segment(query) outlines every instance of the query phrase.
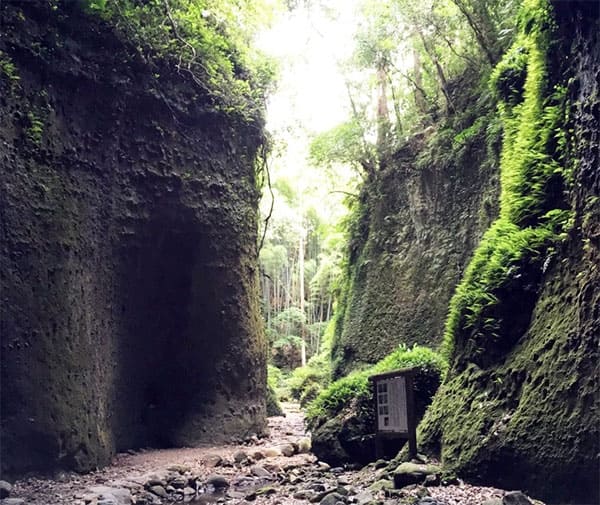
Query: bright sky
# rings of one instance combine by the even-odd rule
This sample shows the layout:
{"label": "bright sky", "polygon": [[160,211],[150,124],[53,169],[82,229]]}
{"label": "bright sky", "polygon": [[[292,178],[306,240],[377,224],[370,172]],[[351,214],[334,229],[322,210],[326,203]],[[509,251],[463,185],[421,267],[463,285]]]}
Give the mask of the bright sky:
{"label": "bright sky", "polygon": [[284,14],[269,31],[262,34],[258,42],[258,46],[281,63],[281,69],[278,91],[270,98],[268,112],[268,129],[273,132],[288,127],[292,123],[300,124],[309,132],[320,132],[329,129],[343,121],[347,116],[348,99],[343,79],[338,69],[337,62],[346,59],[352,50],[353,13],[356,5],[356,0],[330,0],[328,4],[337,18],[331,20],[322,9],[299,7],[292,12]]}
{"label": "bright sky", "polygon": [[[258,47],[279,62],[279,78],[276,90],[269,99],[267,113],[267,128],[273,136],[278,154],[272,154],[269,165],[273,182],[282,177],[288,180],[302,199],[304,208],[314,207],[327,222],[334,222],[347,211],[342,202],[343,196],[339,191],[348,190],[349,179],[353,176],[350,169],[340,166],[338,175],[333,179],[321,169],[308,164],[308,150],[312,134],[328,130],[349,118],[349,101],[344,81],[337,64],[348,58],[353,50],[354,11],[358,0],[326,0],[330,15],[315,2],[305,2],[313,7],[307,8],[300,5],[291,12],[284,12],[274,23],[271,29],[261,34],[257,41]],[[273,217],[280,220],[289,210],[280,199],[276,199]],[[270,196],[266,194],[262,204],[263,215],[270,204]]]}

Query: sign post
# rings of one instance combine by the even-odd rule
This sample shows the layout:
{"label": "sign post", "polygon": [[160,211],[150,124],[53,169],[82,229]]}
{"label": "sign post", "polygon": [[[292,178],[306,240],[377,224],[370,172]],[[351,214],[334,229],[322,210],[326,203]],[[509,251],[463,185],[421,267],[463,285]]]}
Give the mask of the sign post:
{"label": "sign post", "polygon": [[410,457],[415,457],[417,453],[416,432],[416,417],[414,401],[413,381],[414,369],[403,369],[369,377],[369,380],[373,383],[376,430],[375,444],[376,450],[376,458],[383,457],[383,441],[393,439],[408,439]]}

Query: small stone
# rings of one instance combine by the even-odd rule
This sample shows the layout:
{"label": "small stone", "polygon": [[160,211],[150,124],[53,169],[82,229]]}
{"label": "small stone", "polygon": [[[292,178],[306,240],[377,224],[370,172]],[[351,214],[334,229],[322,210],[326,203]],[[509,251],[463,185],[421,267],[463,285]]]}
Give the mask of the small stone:
{"label": "small stone", "polygon": [[162,498],[167,498],[168,494],[166,490],[163,486],[159,485],[154,485],[149,488],[149,491],[158,496]]}
{"label": "small stone", "polygon": [[292,444],[285,444],[280,446],[279,445],[279,449],[284,456],[289,457],[293,456],[295,452],[294,448]]}
{"label": "small stone", "polygon": [[386,460],[382,459],[378,459],[378,460],[374,462],[373,467],[376,469],[378,469],[386,467],[388,463]]}
{"label": "small stone", "polygon": [[230,485],[228,481],[224,476],[218,475],[212,475],[207,478],[206,483],[206,484],[211,486],[215,488],[216,489],[221,489],[226,488]]}
{"label": "small stone", "polygon": [[210,467],[214,467],[222,465],[223,459],[220,455],[214,454],[209,454],[204,458],[203,462],[206,466]]}
{"label": "small stone", "polygon": [[166,479],[158,475],[154,474],[150,475],[147,479],[146,486],[149,487],[157,485],[165,487],[167,483]]}
{"label": "small stone", "polygon": [[187,486],[183,488],[183,495],[186,496],[194,495],[196,494],[196,490],[188,486]]}
{"label": "small stone", "polygon": [[272,479],[273,475],[267,470],[261,466],[257,465],[255,465],[250,468],[251,473],[257,477],[261,478]]}
{"label": "small stone", "polygon": [[319,503],[319,505],[337,505],[339,501],[340,502],[344,503],[344,497],[338,493],[337,492],[333,492],[333,493],[328,494],[324,497],[323,497]]}
{"label": "small stone", "polygon": [[258,451],[254,451],[250,454],[251,458],[255,461],[258,461],[263,459],[265,458],[265,454],[263,454],[263,452],[256,450]]}
{"label": "small stone", "polygon": [[520,491],[513,491],[505,494],[502,500],[503,505],[532,505],[532,503],[525,494]]}
{"label": "small stone", "polygon": [[168,467],[167,470],[174,472],[181,473],[179,474],[184,474],[187,472],[191,471],[191,467],[184,465],[176,464]]}
{"label": "small stone", "polygon": [[234,462],[239,464],[243,464],[249,460],[248,456],[246,452],[242,451],[238,451],[233,455]]}
{"label": "small stone", "polygon": [[317,464],[319,470],[326,471],[330,470],[330,465],[325,462],[319,461]]}
{"label": "small stone", "polygon": [[187,484],[188,480],[187,478],[182,476],[178,476],[170,480],[170,485],[178,489],[183,489]]}
{"label": "small stone", "polygon": [[227,493],[227,497],[229,498],[236,499],[243,499],[245,496],[245,494],[239,491],[231,490],[230,489]]}
{"label": "small stone", "polygon": [[266,496],[274,494],[276,494],[277,490],[274,487],[270,486],[266,486],[257,490],[256,493],[257,496]]}
{"label": "small stone", "polygon": [[9,482],[2,480],[0,480],[0,499],[7,498],[10,494],[12,490],[12,486]]}
{"label": "small stone", "polygon": [[25,503],[24,499],[16,498],[6,498],[1,501],[2,505],[25,505]]}
{"label": "small stone", "polygon": [[424,485],[429,487],[432,486],[439,486],[440,484],[440,475],[438,474],[428,474],[430,475],[426,475],[424,483]]}
{"label": "small stone", "polygon": [[348,496],[349,492],[349,491],[346,487],[342,486],[338,486],[335,491],[344,496]]}
{"label": "small stone", "polygon": [[309,453],[311,449],[311,441],[309,438],[305,437],[300,439],[297,442],[297,452],[300,454]]}
{"label": "small stone", "polygon": [[132,502],[131,492],[127,489],[104,486],[95,486],[88,488],[90,492],[99,496],[98,505],[99,505],[104,501],[104,505],[108,505],[112,504],[117,505],[130,505]]}
{"label": "small stone", "polygon": [[315,497],[315,493],[309,490],[303,490],[296,492],[293,496],[294,499],[301,500],[306,500],[311,501]]}
{"label": "small stone", "polygon": [[136,505],[155,505],[161,503],[160,499],[155,495],[145,490],[144,492],[136,496]]}

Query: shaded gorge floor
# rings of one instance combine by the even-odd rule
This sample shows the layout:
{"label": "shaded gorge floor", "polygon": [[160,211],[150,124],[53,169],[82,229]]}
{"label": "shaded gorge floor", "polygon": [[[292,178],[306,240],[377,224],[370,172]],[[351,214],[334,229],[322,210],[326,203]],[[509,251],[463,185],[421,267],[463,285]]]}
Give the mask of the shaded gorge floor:
{"label": "shaded gorge floor", "polygon": [[[15,505],[154,505],[174,503],[207,504],[215,503],[236,504],[298,504],[319,503],[325,505],[352,504],[365,505],[499,505],[515,504],[526,505],[525,501],[510,501],[512,495],[495,488],[474,486],[458,481],[451,485],[409,485],[400,489],[393,489],[393,478],[386,463],[382,461],[362,467],[331,467],[310,453],[310,440],[304,429],[304,416],[295,404],[283,404],[286,415],[269,419],[269,436],[262,438],[251,435],[235,444],[173,449],[150,449],[117,455],[111,466],[85,475],[61,473],[53,479],[29,478],[18,481],[13,486],[10,500],[0,500]],[[532,505],[543,505],[541,501],[531,500]]]}

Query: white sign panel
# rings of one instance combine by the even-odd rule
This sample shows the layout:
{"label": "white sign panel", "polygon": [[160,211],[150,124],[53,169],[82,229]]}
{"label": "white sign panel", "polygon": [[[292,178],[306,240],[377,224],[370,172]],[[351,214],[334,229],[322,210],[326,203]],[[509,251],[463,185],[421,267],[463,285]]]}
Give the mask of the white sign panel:
{"label": "white sign panel", "polygon": [[406,382],[405,377],[393,377],[395,378],[376,380],[377,394],[377,405],[378,427],[379,431],[398,433],[408,433],[408,427],[407,403]]}

